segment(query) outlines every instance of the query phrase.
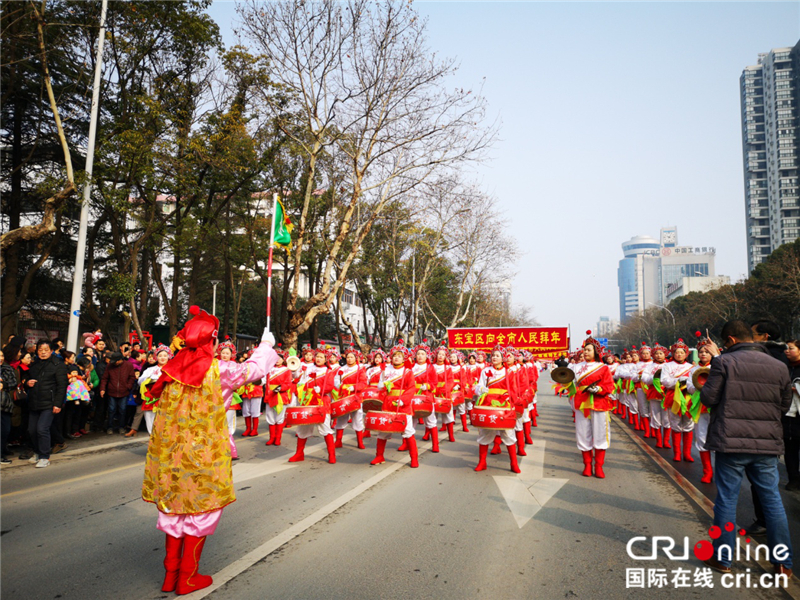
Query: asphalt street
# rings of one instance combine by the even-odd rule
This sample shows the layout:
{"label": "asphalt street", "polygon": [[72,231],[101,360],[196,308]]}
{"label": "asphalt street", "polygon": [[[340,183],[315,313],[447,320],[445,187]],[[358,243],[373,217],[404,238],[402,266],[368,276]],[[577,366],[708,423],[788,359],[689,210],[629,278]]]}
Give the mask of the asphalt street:
{"label": "asphalt street", "polygon": [[[286,430],[281,448],[265,447],[266,436],[236,439],[241,459],[233,468],[238,501],[226,509],[217,532],[206,544],[200,570],[215,577],[215,586],[187,598],[542,598],[624,598],[635,594],[642,597],[789,598],[786,592],[763,588],[723,588],[718,573],[710,579],[714,587],[701,587],[695,578],[703,565],[695,557],[673,560],[661,554],[653,561],[630,559],[625,547],[635,535],[648,538],[636,547],[643,553],[650,536],[672,536],[682,552],[684,535],[691,545],[708,538],[710,519],[705,511],[629,438],[615,419],[604,480],[584,477],[567,400],[552,396],[546,374],[539,393],[540,419],[519,476],[509,472],[507,453],[490,457],[488,471],[473,472],[477,459],[476,430],[465,433],[456,428],[456,443],[442,442],[440,454],[430,452],[430,443],[420,443],[420,469],[410,469],[406,453],[397,452],[398,440],[389,441],[386,464],[370,467],[376,438],[366,440],[367,450],[357,450],[352,432],[347,434],[336,465],[327,464],[322,439],[310,440],[305,462],[288,464],[296,439]],[[3,599],[98,598],[131,599],[171,597],[161,591],[164,535],[155,528],[156,510],[140,498],[146,444],[140,443],[80,454],[39,470],[28,466],[2,470],[0,502],[0,586]],[[677,465],[678,473],[713,500],[714,486],[700,484],[700,460]],[[784,491],[795,548],[800,548],[798,496]],[[748,525],[753,518],[747,485],[740,500],[739,525]],[[631,569],[645,569],[645,589],[627,587]],[[737,572],[750,573],[756,586],[762,572],[755,563],[738,564]]]}

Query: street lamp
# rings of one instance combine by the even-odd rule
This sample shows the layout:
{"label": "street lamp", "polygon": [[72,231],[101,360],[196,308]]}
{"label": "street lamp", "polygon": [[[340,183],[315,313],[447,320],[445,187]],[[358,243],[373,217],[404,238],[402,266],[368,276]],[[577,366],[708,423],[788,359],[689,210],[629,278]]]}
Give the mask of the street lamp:
{"label": "street lamp", "polygon": [[212,284],[213,288],[212,312],[213,315],[216,316],[216,295],[217,285],[221,283],[221,280],[211,280],[210,283]]}

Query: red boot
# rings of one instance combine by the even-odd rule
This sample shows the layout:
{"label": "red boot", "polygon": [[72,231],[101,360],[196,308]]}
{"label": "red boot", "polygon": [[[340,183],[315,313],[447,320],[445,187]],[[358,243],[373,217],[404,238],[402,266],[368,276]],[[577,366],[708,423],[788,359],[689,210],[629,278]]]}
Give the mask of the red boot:
{"label": "red boot", "polygon": [[713,479],[713,469],[710,455],[710,451],[700,451],[700,457],[702,462],[703,468],[703,475],[701,479],[701,483],[711,483]]}
{"label": "red boot", "polygon": [[269,425],[269,438],[265,443],[265,445],[272,445],[275,443],[277,428],[279,427],[276,425]]}
{"label": "red boot", "polygon": [[339,428],[336,432],[335,444],[335,448],[342,448],[343,445],[342,442],[344,430]]}
{"label": "red boot", "polygon": [[378,439],[376,457],[369,463],[372,465],[376,465],[381,464],[385,462],[384,453],[387,440],[383,439]]}
{"label": "red boot", "polygon": [[325,435],[325,440],[328,452],[328,460],[329,464],[336,464],[335,445],[334,438],[332,434]]}
{"label": "red boot", "polygon": [[479,447],[479,461],[477,465],[474,470],[478,471],[487,470],[487,463],[486,463],[488,451],[488,445],[481,444]]}
{"label": "red boot", "polygon": [[282,432],[283,434],[284,424],[282,423],[277,425],[276,426],[276,438],[274,442],[275,447],[276,446],[281,446]]}
{"label": "red boot", "polygon": [[672,448],[671,443],[670,443],[672,431],[670,427],[666,427],[664,431],[664,440],[663,438],[664,447],[670,449]]}
{"label": "red boot", "polygon": [[595,449],[594,452],[595,465],[594,466],[595,473],[595,477],[600,478],[606,478],[603,469],[604,461],[606,450],[602,449]]}
{"label": "red boot", "polygon": [[634,430],[639,430],[640,428],[640,424],[639,417],[638,413],[633,416],[634,428]]}
{"label": "red boot", "polygon": [[533,427],[538,427],[537,422],[538,411],[535,407],[532,412],[533,412],[532,416],[531,417],[531,423]]}
{"label": "red boot", "polygon": [[412,436],[408,438],[406,438],[408,441],[407,445],[409,449],[410,459],[411,457],[410,466],[412,468],[419,468],[418,456],[418,452],[415,438]]}
{"label": "red boot", "polygon": [[672,445],[674,452],[673,461],[677,462],[681,462],[682,459],[681,454],[681,432],[672,432]]}
{"label": "red boot", "polygon": [[527,422],[523,424],[524,429],[525,443],[527,444],[531,444],[533,443],[531,435],[531,422]]}
{"label": "red boot", "polygon": [[428,441],[430,438],[431,434],[431,430],[430,428],[426,428],[425,431],[425,433],[422,439],[424,440],[422,441]]}
{"label": "red boot", "polygon": [[251,417],[251,422],[252,428],[250,434],[250,436],[258,436],[259,418],[260,417]]}
{"label": "red boot", "polygon": [[198,574],[199,563],[206,537],[196,537],[187,535],[183,538],[184,542],[184,549],[180,565],[177,582],[176,591],[177,595],[185,595],[209,586],[214,582],[211,576]]}
{"label": "red boot", "polygon": [[501,452],[501,438],[498,436],[496,436],[494,442],[493,449],[492,447],[491,454],[493,455],[500,454]]}
{"label": "red boot", "polygon": [[658,448],[664,448],[663,444],[662,429],[659,427],[654,430],[656,439],[656,443],[655,447]]}
{"label": "red boot", "polygon": [[365,430],[364,434],[364,438],[371,438],[371,432],[369,430]]}
{"label": "red boot", "polygon": [[693,430],[688,432],[683,432],[683,459],[688,462],[695,462],[691,455],[691,450],[693,439]]}
{"label": "red boot", "polygon": [[650,420],[649,417],[643,417],[644,425],[644,438],[650,438],[651,436]]}
{"label": "red boot", "polygon": [[357,442],[357,447],[360,449],[365,449],[365,446],[363,442],[364,436],[364,431],[362,430],[363,431],[358,431],[356,432]]}
{"label": "red boot", "polygon": [[467,424],[467,415],[465,414],[461,414],[463,415],[460,415],[462,427],[463,432],[469,432],[469,430]]}
{"label": "red boot", "polygon": [[287,462],[300,462],[304,461],[304,447],[305,449],[307,439],[297,437],[297,447],[296,452]]}
{"label": "red boot", "polygon": [[444,424],[444,422],[439,430],[440,432],[444,432],[447,431],[447,424]]}
{"label": "red boot", "polygon": [[408,449],[408,439],[406,438],[402,438],[402,440],[401,444],[398,448],[398,451],[407,451]]}
{"label": "red boot", "polygon": [[592,451],[582,451],[583,461],[584,465],[584,469],[582,473],[581,472],[582,476],[591,477],[592,475]]}
{"label": "red boot", "polygon": [[438,428],[434,427],[429,431],[431,431],[432,447],[431,452],[435,453],[439,453],[439,441]]}
{"label": "red boot", "polygon": [[183,539],[174,537],[167,534],[165,546],[166,548],[166,556],[164,560],[164,566],[166,572],[164,582],[161,589],[164,592],[171,592],[175,590],[177,584],[183,546]]}
{"label": "red boot", "polygon": [[518,464],[517,457],[517,449],[516,445],[511,444],[513,445],[507,446],[510,458],[510,470],[515,473],[521,473],[520,468]]}
{"label": "red boot", "polygon": [[517,431],[516,433],[517,445],[516,444],[517,451],[518,456],[528,456],[525,450],[525,446],[524,433],[521,431]]}
{"label": "red boot", "polygon": [[451,422],[446,425],[446,428],[448,432],[448,438],[449,442],[455,442],[456,440],[454,434],[454,423]]}
{"label": "red boot", "polygon": [[250,436],[251,428],[252,427],[251,422],[252,421],[251,417],[247,416],[244,419],[246,424],[246,428],[244,432],[242,433],[242,437],[245,437]]}
{"label": "red boot", "polygon": [[621,405],[621,409],[620,414],[622,420],[625,420],[627,417],[627,406],[625,405]]}

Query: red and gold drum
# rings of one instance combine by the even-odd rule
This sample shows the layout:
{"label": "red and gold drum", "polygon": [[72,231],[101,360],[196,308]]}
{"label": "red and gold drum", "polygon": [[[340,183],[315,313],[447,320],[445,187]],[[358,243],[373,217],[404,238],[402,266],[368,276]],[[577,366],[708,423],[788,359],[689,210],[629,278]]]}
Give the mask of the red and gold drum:
{"label": "red and gold drum", "polygon": [[365,415],[364,420],[365,428],[370,431],[397,433],[401,433],[406,429],[407,415],[401,413],[382,411],[371,411]]}
{"label": "red and gold drum", "polygon": [[514,409],[481,406],[473,408],[469,413],[471,424],[475,427],[486,429],[492,429],[503,430],[514,429],[516,424],[516,413]]}
{"label": "red and gold drum", "polygon": [[382,410],[383,406],[382,393],[377,387],[370,387],[362,390],[362,407],[365,412],[370,411],[378,411]]}
{"label": "red and gold drum", "polygon": [[285,427],[290,427],[298,425],[304,425],[319,424],[325,422],[326,410],[325,406],[317,405],[309,406],[286,407]]}
{"label": "red and gold drum", "polygon": [[416,418],[424,418],[430,415],[434,409],[434,403],[426,396],[414,396],[412,399],[412,404],[413,416]]}
{"label": "red and gold drum", "polygon": [[452,401],[449,399],[434,397],[434,411],[438,414],[445,414],[449,413],[452,409],[453,405]]}
{"label": "red and gold drum", "polygon": [[351,396],[346,396],[338,400],[331,403],[331,414],[333,418],[341,417],[356,411],[361,407],[361,402],[356,395],[349,395]]}
{"label": "red and gold drum", "polygon": [[459,391],[457,392],[453,392],[451,396],[453,406],[457,406],[462,404],[465,402],[465,398],[463,392]]}

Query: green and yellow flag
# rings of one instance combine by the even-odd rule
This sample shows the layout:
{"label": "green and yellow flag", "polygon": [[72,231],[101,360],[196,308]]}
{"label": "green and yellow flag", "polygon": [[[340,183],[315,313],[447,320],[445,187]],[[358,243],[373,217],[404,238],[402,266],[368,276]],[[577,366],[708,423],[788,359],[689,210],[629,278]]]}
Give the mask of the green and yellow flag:
{"label": "green and yellow flag", "polygon": [[274,238],[274,244],[279,247],[289,249],[291,246],[291,233],[293,229],[293,225],[286,212],[282,203],[278,198],[275,213],[273,216]]}

